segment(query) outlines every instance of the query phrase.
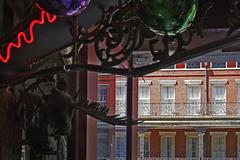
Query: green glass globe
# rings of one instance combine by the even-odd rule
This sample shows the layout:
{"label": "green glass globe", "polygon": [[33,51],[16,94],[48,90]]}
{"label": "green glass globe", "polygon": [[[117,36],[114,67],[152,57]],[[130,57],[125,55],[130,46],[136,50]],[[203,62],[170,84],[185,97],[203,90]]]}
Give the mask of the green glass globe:
{"label": "green glass globe", "polygon": [[139,13],[140,17],[145,24],[154,32],[162,35],[166,35],[173,36],[184,31],[185,30],[190,26],[194,19],[197,11],[197,0],[140,0],[140,9]]}

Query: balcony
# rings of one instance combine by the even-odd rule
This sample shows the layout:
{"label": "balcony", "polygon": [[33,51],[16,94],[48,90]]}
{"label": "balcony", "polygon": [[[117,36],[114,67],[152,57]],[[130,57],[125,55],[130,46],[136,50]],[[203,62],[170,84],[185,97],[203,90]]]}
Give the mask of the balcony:
{"label": "balcony", "polygon": [[[196,102],[191,103],[138,103],[138,117],[140,120],[144,120],[144,123],[139,125],[148,125],[153,126],[161,124],[161,126],[175,126],[175,125],[187,127],[192,126],[196,127],[199,126],[205,127],[216,126],[226,127],[231,126],[240,126],[240,102],[232,102],[228,103],[224,102],[215,102],[207,104]],[[120,114],[120,116],[126,116],[126,103],[117,103],[116,106],[116,114]]]}
{"label": "balcony", "polygon": [[139,118],[166,116],[196,116],[194,117],[201,116],[234,116],[239,115],[239,111],[240,103],[238,102],[233,102],[229,103],[223,102],[216,102],[207,104],[203,103],[193,102],[195,103],[142,103],[138,105],[138,112]]}
{"label": "balcony", "polygon": [[167,158],[155,157],[152,157],[148,158],[138,158],[138,160],[240,160],[240,158],[210,158],[208,157],[204,158],[206,157],[202,158]]}

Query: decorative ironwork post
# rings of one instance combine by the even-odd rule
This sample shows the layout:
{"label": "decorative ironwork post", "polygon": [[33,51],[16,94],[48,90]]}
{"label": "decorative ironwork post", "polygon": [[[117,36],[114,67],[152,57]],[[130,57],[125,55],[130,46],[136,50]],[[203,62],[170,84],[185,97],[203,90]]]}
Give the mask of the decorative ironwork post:
{"label": "decorative ironwork post", "polygon": [[1,0],[0,1],[0,36],[2,36],[3,28],[3,2],[5,1]]}
{"label": "decorative ironwork post", "polygon": [[[132,121],[133,105],[133,77],[128,77],[127,80],[127,141],[126,146],[127,144],[126,150],[127,148],[126,154],[127,152],[126,159],[128,160],[132,160],[132,127],[131,123]],[[133,65],[133,58],[131,57],[128,62],[129,64],[129,69],[131,69]]]}
{"label": "decorative ironwork post", "polygon": [[[87,148],[86,144],[87,138],[86,134],[87,124],[87,117],[85,113],[78,111],[76,111],[75,116],[73,119],[72,123],[73,127],[71,135],[68,141],[68,159],[71,160],[86,160],[86,148]],[[75,73],[70,73],[68,78],[68,82],[69,90],[72,94],[76,94],[76,93],[79,89],[79,97],[86,98],[87,98],[87,71],[83,71]],[[72,58],[72,63],[75,64],[79,62],[83,64],[87,64],[88,60],[87,52],[88,48],[87,45],[84,45],[81,50],[79,55],[78,50],[77,43],[73,44],[74,54]],[[73,23],[72,26],[73,27],[72,34],[74,40],[77,37],[78,33],[77,17],[74,17]]]}

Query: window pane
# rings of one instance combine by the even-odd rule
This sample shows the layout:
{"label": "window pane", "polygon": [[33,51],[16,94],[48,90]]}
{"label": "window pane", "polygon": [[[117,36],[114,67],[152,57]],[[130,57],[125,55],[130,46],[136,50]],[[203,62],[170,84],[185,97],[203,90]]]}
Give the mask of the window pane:
{"label": "window pane", "polygon": [[124,158],[126,154],[126,140],[125,136],[116,136],[116,158]]}
{"label": "window pane", "polygon": [[109,141],[109,137],[108,133],[97,133],[97,157],[100,158],[105,158],[109,157],[108,152]]}
{"label": "window pane", "polygon": [[160,107],[161,111],[161,115],[171,115],[175,114],[175,92],[174,87],[176,86],[162,86],[161,89],[161,102]]}
{"label": "window pane", "polygon": [[103,104],[101,105],[106,105],[107,107],[108,101],[108,87],[99,85],[98,88],[98,103]]}
{"label": "window pane", "polygon": [[213,136],[213,157],[216,158],[224,158],[225,156],[225,137],[223,136]]}
{"label": "window pane", "polygon": [[198,156],[198,137],[196,137],[188,136],[187,139],[187,157],[192,158],[197,158]]}
{"label": "window pane", "polygon": [[189,69],[200,68],[200,62],[187,62],[187,68]]}
{"label": "window pane", "polygon": [[174,140],[173,142],[174,138],[172,137],[162,137],[162,146],[161,144],[162,148],[161,153],[162,153],[162,157],[166,157],[169,158],[175,156],[173,155],[174,149]]}
{"label": "window pane", "polygon": [[124,85],[117,85],[116,88],[116,114],[120,114],[120,116],[125,116],[126,114],[126,86]]}
{"label": "window pane", "polygon": [[212,62],[212,68],[226,68],[226,62]]}
{"label": "window pane", "polygon": [[213,85],[212,90],[212,113],[215,114],[226,114],[226,90],[225,85]]}
{"label": "window pane", "polygon": [[148,85],[143,85],[145,86],[139,86],[139,90],[137,91],[139,91],[138,104],[138,111],[139,115],[149,115],[150,111],[150,90]]}

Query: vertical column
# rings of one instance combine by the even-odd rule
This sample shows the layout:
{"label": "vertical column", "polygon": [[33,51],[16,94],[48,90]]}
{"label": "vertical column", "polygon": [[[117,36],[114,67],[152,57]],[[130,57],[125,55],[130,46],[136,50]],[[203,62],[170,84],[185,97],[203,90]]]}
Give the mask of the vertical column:
{"label": "vertical column", "polygon": [[144,138],[145,134],[143,133],[139,133],[139,158],[144,158]]}
{"label": "vertical column", "polygon": [[[87,119],[87,160],[96,160],[96,156],[97,136],[97,123],[96,119],[94,119],[88,116]],[[88,97],[87,95],[88,100],[93,101],[97,101],[97,73],[93,72],[88,72]],[[89,45],[88,50],[88,62],[89,64],[93,64],[97,61],[96,56],[94,51],[94,47],[93,45]]]}
{"label": "vertical column", "polygon": [[204,145],[203,147],[204,141],[203,143],[204,139],[204,133],[198,133],[199,145],[198,143],[199,149],[199,158],[203,158],[204,156]]}
{"label": "vertical column", "polygon": [[[68,160],[77,160],[81,159],[82,160],[86,160],[87,138],[86,134],[87,130],[87,118],[86,114],[82,112],[76,111],[75,115],[72,121],[72,130],[71,134],[68,139]],[[79,87],[79,96],[83,98],[87,98],[87,81],[88,83],[87,76],[87,72],[85,71],[80,71],[82,72],[74,73],[69,73],[68,78],[68,91],[70,95],[74,95],[78,89]],[[86,64],[87,62],[87,56],[88,50],[87,46],[83,46],[83,47],[80,52],[80,63]]]}
{"label": "vertical column", "polygon": [[207,146],[206,146],[206,142],[204,136],[207,129],[207,127],[197,127],[195,128],[198,134],[198,141],[199,145],[198,143],[199,149],[199,158],[204,158],[202,157],[206,156],[206,147],[209,147]]}
{"label": "vertical column", "polygon": [[126,159],[128,160],[132,160],[132,127],[131,123],[132,119],[133,103],[133,98],[132,94],[133,88],[133,79],[132,77],[128,77],[127,80],[127,122],[128,120],[127,125],[127,144],[126,142],[127,148],[126,146],[127,152]]}
{"label": "vertical column", "polygon": [[[138,117],[138,78],[133,78],[133,90],[132,94],[133,100],[133,109],[132,116],[133,120],[136,120]],[[137,160],[138,150],[138,125],[134,125],[133,127],[132,125],[132,158],[133,160]]]}

